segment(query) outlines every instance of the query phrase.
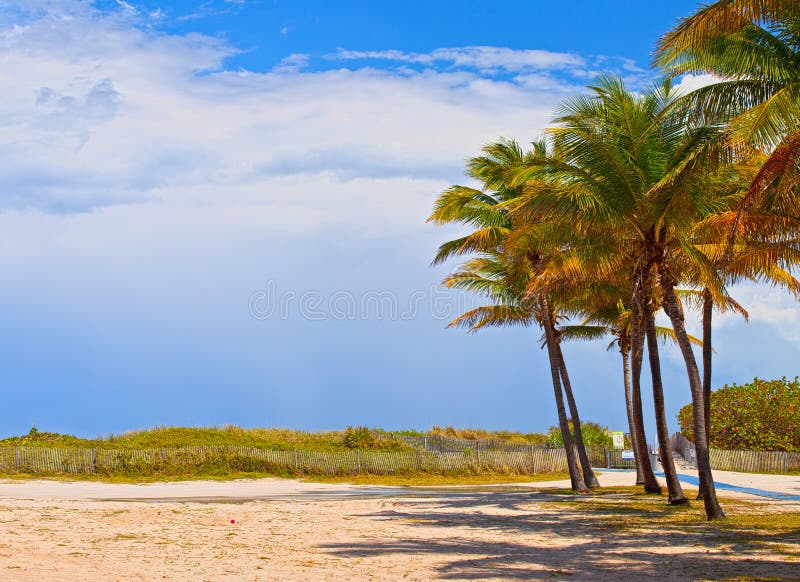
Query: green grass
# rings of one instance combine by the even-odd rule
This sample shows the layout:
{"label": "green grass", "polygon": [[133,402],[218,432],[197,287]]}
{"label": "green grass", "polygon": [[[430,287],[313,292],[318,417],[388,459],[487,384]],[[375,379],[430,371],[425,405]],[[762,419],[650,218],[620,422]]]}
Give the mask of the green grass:
{"label": "green grass", "polygon": [[[336,431],[308,432],[281,428],[244,428],[232,425],[218,427],[173,427],[163,426],[92,438],[82,438],[71,435],[41,431],[34,428],[27,434],[0,439],[0,446],[32,446],[47,447],[145,449],[194,446],[235,445],[277,450],[342,451],[348,448],[344,442],[348,430]],[[435,436],[470,440],[483,439],[494,439],[517,444],[551,444],[558,440],[553,428],[549,433],[527,433],[503,430],[491,431],[482,429],[433,426],[429,431],[401,430],[391,432],[378,428],[367,429],[359,426],[351,432],[365,431],[373,436],[367,448],[379,450],[404,450],[410,448],[403,441],[392,438],[392,434],[403,436]],[[590,436],[592,423],[586,423],[586,437]],[[586,444],[595,444],[590,438]]]}
{"label": "green grass", "polygon": [[[71,435],[41,431],[34,428],[27,435],[13,436],[0,440],[0,446],[21,446],[77,448],[135,449],[225,445],[234,445],[276,450],[340,451],[349,449],[345,443],[346,430],[338,431],[307,432],[281,428],[244,428],[232,425],[226,425],[221,427],[171,427],[163,426],[92,438],[82,438]],[[462,429],[435,426],[426,432],[409,430],[395,431],[394,434],[406,436],[437,436],[466,439],[494,439],[523,444],[542,444],[550,437],[541,433],[526,433],[507,431],[489,431],[481,429]],[[390,432],[377,428],[369,429],[373,437],[372,442],[362,448],[378,450],[411,450],[410,446],[390,436]]]}
{"label": "green grass", "polygon": [[[33,430],[27,435],[10,437],[0,440],[0,446],[20,446],[66,448],[147,449],[224,445],[233,445],[275,450],[302,450],[328,452],[349,450],[344,441],[345,431],[310,432],[276,428],[243,428],[231,425],[220,427],[158,427],[88,439],[70,435]],[[400,441],[389,438],[384,431],[374,430],[375,438],[371,446],[365,447],[375,450],[411,450],[411,447]]]}
{"label": "green grass", "polygon": [[416,436],[439,436],[447,438],[454,438],[471,440],[486,439],[496,439],[518,444],[542,444],[547,443],[550,439],[549,434],[539,433],[525,433],[505,430],[497,431],[489,431],[484,429],[468,428],[457,428],[450,426],[442,427],[434,425],[430,430],[425,433],[421,433],[413,431],[397,431],[397,434],[406,434]]}

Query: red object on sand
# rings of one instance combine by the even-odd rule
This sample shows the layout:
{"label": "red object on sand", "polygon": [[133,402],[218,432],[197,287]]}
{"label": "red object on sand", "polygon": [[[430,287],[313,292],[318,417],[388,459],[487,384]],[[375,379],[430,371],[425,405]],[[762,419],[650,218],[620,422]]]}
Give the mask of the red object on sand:
{"label": "red object on sand", "polygon": [[230,522],[231,524],[235,524],[235,520],[233,519],[231,519]]}

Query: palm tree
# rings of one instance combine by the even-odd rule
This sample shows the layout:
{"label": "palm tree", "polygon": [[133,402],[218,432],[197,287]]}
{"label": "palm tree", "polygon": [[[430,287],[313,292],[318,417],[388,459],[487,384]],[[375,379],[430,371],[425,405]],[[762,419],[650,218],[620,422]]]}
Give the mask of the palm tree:
{"label": "palm tree", "polygon": [[[557,414],[565,448],[569,473],[573,490],[582,492],[588,490],[586,467],[591,471],[590,465],[580,462],[584,471],[583,477],[578,468],[579,459],[583,461],[580,449],[589,461],[582,443],[582,433],[576,433],[574,442],[571,434],[564,400],[561,363],[554,348],[556,342],[553,331],[555,322],[546,300],[530,304],[522,301],[524,286],[514,274],[514,267],[508,264],[501,253],[483,253],[478,257],[466,262],[460,270],[445,278],[443,285],[452,288],[457,288],[481,293],[491,300],[490,304],[469,310],[452,321],[447,327],[466,327],[471,333],[486,327],[532,326],[537,325],[544,329],[545,338],[544,345],[547,349],[556,403]],[[570,398],[570,408],[574,407],[574,399]],[[597,483],[593,472],[588,474]],[[573,413],[573,428],[575,421],[576,415]]]}
{"label": "palm tree", "polygon": [[[615,281],[624,280],[625,269],[631,269],[632,265],[625,250],[607,239],[608,230],[602,228],[600,233],[591,233],[591,227],[572,222],[562,232],[567,232],[567,238],[551,240],[550,244],[557,249],[552,264],[560,262],[571,270],[562,273],[556,284],[545,276],[540,276],[528,282],[528,296],[537,297],[546,291],[552,294],[556,289],[567,298],[567,304],[572,305],[584,298],[587,289],[591,289],[595,300],[604,295],[596,293],[596,279],[604,282],[606,294]],[[642,413],[640,380],[643,348],[647,328],[642,317],[646,314],[644,296],[640,294],[634,294],[638,309],[632,309],[630,332],[632,341],[631,423],[635,455],[638,453],[645,492],[660,494],[661,490],[648,462],[649,458]],[[685,503],[686,499],[677,477],[671,452],[665,444],[669,439],[656,343],[652,343],[649,350],[653,385],[656,421],[661,441],[662,455],[670,502],[676,504]],[[538,232],[544,222],[540,207],[536,217],[525,214],[526,202],[532,194],[535,199],[543,184],[533,185],[530,180],[531,173],[529,166],[523,172],[526,177],[527,193],[520,197],[522,204],[516,204],[513,213],[520,215],[528,226],[519,225],[509,236],[512,245],[521,246],[529,245],[530,231]],[[575,265],[589,265],[600,258],[601,274],[594,273],[585,279]],[[580,255],[587,249],[597,250],[598,245],[601,250],[600,254]],[[548,165],[548,160],[536,159],[528,165]],[[583,240],[575,241],[575,233],[582,228]],[[563,164],[562,160],[550,158],[549,163],[555,165]],[[547,231],[551,237],[558,234],[558,230]],[[619,295],[612,295],[611,301],[619,301]],[[545,191],[552,188],[552,184],[544,184]],[[547,171],[539,173],[547,177]]]}
{"label": "palm tree", "polygon": [[[796,243],[784,237],[787,223],[763,205],[756,211],[748,212],[743,221],[738,210],[763,162],[763,156],[754,153],[750,158],[724,171],[707,177],[707,190],[721,193],[724,206],[730,210],[711,213],[708,218],[699,222],[694,229],[695,247],[704,254],[728,286],[743,281],[767,284],[785,289],[800,300],[800,282],[791,274],[791,270],[800,260]],[[704,415],[706,424],[706,438],[710,441],[710,403],[712,372],[712,319],[714,310],[733,311],[748,319],[747,310],[729,296],[724,296],[721,304],[714,301],[713,294],[706,288],[686,296],[698,304],[702,312],[703,346],[702,358],[703,364]],[[733,232],[736,222],[742,222],[743,234],[752,234],[764,229],[780,234],[776,237],[740,236],[735,240],[722,243],[728,233]],[[748,226],[754,222],[761,224],[758,228]]]}
{"label": "palm tree", "polygon": [[[621,269],[628,271],[632,287],[632,358],[634,381],[644,341],[647,337],[656,392],[661,384],[657,372],[657,343],[652,341],[652,316],[662,306],[669,317],[685,364],[695,410],[696,446],[699,472],[704,476],[704,503],[709,520],[724,517],[715,495],[705,435],[702,384],[675,287],[690,273],[694,284],[707,288],[719,301],[724,295],[724,283],[708,260],[692,244],[692,226],[714,209],[713,194],[705,191],[703,177],[728,161],[732,151],[724,147],[722,127],[693,124],[673,106],[676,96],[667,80],[639,96],[629,93],[620,80],[605,77],[599,80],[592,96],[581,96],[566,102],[549,135],[555,157],[549,164],[549,180],[530,180],[531,172],[521,171],[517,176],[527,189],[515,207],[516,219],[535,222],[542,213],[557,211],[573,228],[607,232],[599,243],[575,244],[542,268],[543,275],[531,282],[535,286],[549,279],[568,280],[578,274],[583,280],[604,280]],[[659,427],[659,443],[664,453],[670,451],[665,424]],[[592,274],[587,272],[593,261],[575,259],[579,253],[596,255]],[[670,495],[673,502],[682,502],[679,484]],[[665,415],[656,396],[657,422]],[[691,272],[683,265],[688,262],[694,266]]]}
{"label": "palm tree", "polygon": [[769,204],[775,211],[795,221],[798,217],[797,207],[800,178],[800,4],[795,0],[718,0],[684,19],[671,31],[661,37],[657,45],[655,63],[674,76],[686,73],[706,73],[718,77],[719,81],[690,93],[684,100],[696,118],[729,123],[730,138],[736,142],[748,144],[769,152],[769,156],[752,181],[741,210],[746,211],[770,198]]}
{"label": "palm tree", "polygon": [[[439,223],[455,222],[468,224],[477,229],[468,235],[441,245],[433,263],[438,263],[457,255],[480,253],[478,257],[465,264],[465,269],[445,279],[445,285],[483,292],[496,303],[469,312],[454,320],[451,325],[467,326],[473,331],[487,325],[539,324],[545,333],[560,426],[562,430],[573,489],[581,491],[600,485],[592,470],[583,440],[579,415],[564,361],[554,333],[556,316],[546,297],[542,296],[529,305],[524,302],[521,291],[525,289],[525,283],[532,275],[532,266],[538,259],[529,255],[523,262],[506,260],[503,255],[503,244],[512,227],[502,203],[518,195],[518,191],[508,187],[505,180],[510,168],[524,161],[528,157],[514,141],[501,141],[484,148],[485,156],[472,159],[469,164],[469,175],[483,182],[484,187],[492,193],[456,185],[448,189],[437,200],[430,220]],[[566,393],[575,436],[574,450],[563,400]],[[575,448],[583,470],[582,478],[577,468]]]}
{"label": "palm tree", "polygon": [[[566,294],[568,303],[577,297],[584,297],[587,289],[596,290],[598,281],[608,289],[615,285],[625,285],[626,272],[633,269],[633,258],[626,249],[608,237],[610,230],[604,226],[594,230],[592,225],[581,221],[580,208],[572,220],[564,220],[559,201],[552,208],[538,204],[551,192],[563,188],[562,192],[571,199],[575,194],[559,174],[566,169],[575,169],[570,164],[552,153],[548,155],[546,146],[539,146],[540,154],[529,161],[517,171],[517,180],[525,183],[525,193],[516,199],[506,202],[512,206],[512,215],[518,218],[515,228],[509,235],[510,246],[524,247],[530,244],[530,230],[538,234],[542,224],[547,224],[549,214],[562,223],[562,228],[548,230],[549,243],[555,250],[550,265],[558,264],[563,270],[556,277],[539,275],[529,282],[527,294],[532,297],[558,289],[561,294]],[[641,462],[636,464],[642,469],[642,480],[646,492],[660,494],[661,490],[650,465],[642,412],[640,380],[645,328],[643,324],[636,325],[640,317],[631,318],[631,382],[630,415],[634,450]],[[685,503],[685,498],[675,472],[671,451],[662,446],[670,503]],[[661,391],[660,366],[652,367],[656,420],[665,443],[668,438],[667,424]],[[587,265],[593,265],[599,269],[586,276]],[[530,199],[534,199],[533,212],[528,212]],[[612,295],[611,301],[619,301],[619,295]],[[566,234],[565,238],[559,239],[558,234]],[[634,308],[632,314],[642,313]],[[534,177],[543,178],[537,182]]]}
{"label": "palm tree", "polygon": [[[760,148],[769,155],[752,178],[733,221],[729,223],[728,248],[717,261],[723,269],[733,267],[734,276],[738,275],[732,256],[735,241],[743,235],[760,238],[779,247],[797,237],[797,207],[800,178],[800,5],[796,0],[720,0],[699,10],[661,38],[658,44],[655,61],[673,75],[688,73],[710,73],[720,78],[717,82],[693,92],[683,100],[694,112],[694,116],[729,124],[729,137],[732,142]],[[705,347],[703,355],[703,384],[707,438],[709,434],[711,375],[711,320],[714,303],[707,292],[703,299],[703,323]],[[777,278],[792,290],[795,284],[784,270]],[[770,220],[753,219],[765,213],[771,214]],[[752,279],[764,278],[776,280],[762,273]]]}
{"label": "palm tree", "polygon": [[[641,396],[637,394],[638,411],[634,413],[634,401],[632,393],[631,366],[631,341],[632,311],[630,307],[631,290],[620,286],[602,285],[603,289],[598,289],[598,285],[589,286],[586,294],[575,301],[575,311],[585,316],[581,324],[562,325],[558,330],[566,340],[596,340],[609,336],[613,338],[607,349],[618,348],[622,358],[623,382],[627,416],[637,472],[637,484],[644,484],[646,492],[661,492],[653,474],[647,451],[640,451],[638,443],[645,440],[643,428],[637,427],[636,418],[642,418],[641,403]],[[663,343],[676,341],[672,328],[655,325],[654,329],[656,337]],[[700,339],[690,336],[692,343],[696,345],[703,345]]]}

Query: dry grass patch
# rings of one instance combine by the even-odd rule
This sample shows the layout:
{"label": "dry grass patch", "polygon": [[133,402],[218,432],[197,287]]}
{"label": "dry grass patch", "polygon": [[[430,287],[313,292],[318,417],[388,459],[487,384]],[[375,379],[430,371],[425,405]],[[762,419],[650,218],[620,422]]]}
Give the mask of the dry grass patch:
{"label": "dry grass patch", "polygon": [[715,530],[721,533],[730,532],[742,534],[753,533],[782,534],[796,533],[800,543],[800,511],[796,504],[786,505],[761,501],[752,501],[735,498],[719,498],[728,519],[710,522],[706,519],[702,501],[694,500],[696,491],[685,490],[691,501],[689,505],[671,505],[666,502],[666,495],[644,494],[639,487],[614,487],[594,490],[588,494],[578,495],[567,489],[550,490],[546,492],[558,497],[551,501],[610,520],[608,525],[618,529],[634,529],[652,527],[660,528],[698,526]]}

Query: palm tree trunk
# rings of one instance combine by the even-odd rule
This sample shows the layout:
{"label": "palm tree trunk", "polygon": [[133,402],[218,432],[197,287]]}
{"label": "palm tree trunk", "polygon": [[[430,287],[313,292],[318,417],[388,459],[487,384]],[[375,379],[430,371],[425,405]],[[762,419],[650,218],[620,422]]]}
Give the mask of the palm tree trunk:
{"label": "palm tree trunk", "polygon": [[635,432],[632,437],[640,456],[644,488],[646,493],[661,493],[662,490],[654,474],[650,460],[644,427],[641,394],[641,375],[643,355],[644,337],[641,322],[641,311],[638,305],[639,297],[634,297],[632,303],[632,319],[631,330],[632,352],[631,360],[632,366],[632,404],[634,416]]}
{"label": "palm tree trunk", "polygon": [[[703,365],[703,388],[704,408],[703,412],[706,428],[706,439],[710,447],[711,442],[710,435],[710,410],[711,388],[712,364],[712,354],[713,350],[712,341],[712,331],[711,327],[713,312],[713,300],[710,290],[706,288],[703,292],[703,316],[702,321],[703,333],[703,345],[702,349]],[[702,499],[705,484],[701,483],[698,489],[698,494],[697,499]]]}
{"label": "palm tree trunk", "polygon": [[562,435],[572,489],[577,492],[588,492],[589,490],[580,473],[578,465],[576,451],[573,444],[564,403],[558,360],[555,348],[556,343],[553,323],[546,298],[542,297],[540,300],[542,323],[544,329],[550,365],[552,379],[560,428]]}
{"label": "palm tree trunk", "polygon": [[623,361],[623,377],[627,417],[632,448],[634,453],[634,457],[636,469],[636,485],[644,484],[644,479],[642,465],[642,456],[638,448],[635,436],[636,431],[632,397],[631,379],[630,356],[630,346],[626,344],[620,348]]}
{"label": "palm tree trunk", "polygon": [[669,434],[665,411],[663,389],[658,348],[658,339],[656,334],[653,308],[649,302],[644,305],[643,315],[652,382],[653,396],[660,455],[668,490],[668,498],[670,505],[687,504],[688,500],[685,496],[677,476],[669,440]]}
{"label": "palm tree trunk", "polygon": [[703,329],[702,335],[703,339],[702,353],[703,359],[703,385],[704,407],[704,416],[706,424],[706,438],[710,446],[710,407],[712,375],[712,332],[713,300],[710,290],[705,289],[703,293],[703,319],[702,323]]}
{"label": "palm tree trunk", "polygon": [[559,365],[559,369],[564,391],[569,409],[574,431],[574,438],[583,474],[585,484],[590,488],[599,488],[600,484],[591,467],[591,462],[588,456],[583,438],[581,424],[576,403],[574,397],[559,340],[555,344],[555,350]]}
{"label": "palm tree trunk", "polygon": [[700,485],[707,519],[711,520],[724,519],[725,515],[717,500],[710,463],[705,418],[705,409],[703,389],[696,361],[685,326],[683,313],[674,290],[675,281],[672,274],[668,272],[663,263],[659,263],[658,267],[663,294],[664,308],[669,317],[686,366],[692,396],[695,445],[698,472],[700,476]]}

